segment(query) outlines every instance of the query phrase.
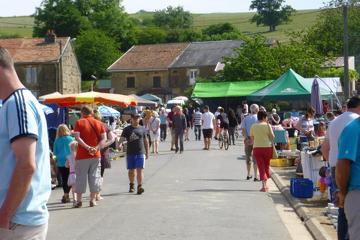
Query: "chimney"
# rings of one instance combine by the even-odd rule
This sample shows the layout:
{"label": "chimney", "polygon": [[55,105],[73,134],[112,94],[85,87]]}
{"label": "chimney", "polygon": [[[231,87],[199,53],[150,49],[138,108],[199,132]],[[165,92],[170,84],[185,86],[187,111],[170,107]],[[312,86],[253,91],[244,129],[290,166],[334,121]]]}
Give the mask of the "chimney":
{"label": "chimney", "polygon": [[55,43],[56,41],[56,35],[54,31],[55,30],[49,29],[47,32],[44,41],[45,39],[45,43],[51,44],[49,43]]}

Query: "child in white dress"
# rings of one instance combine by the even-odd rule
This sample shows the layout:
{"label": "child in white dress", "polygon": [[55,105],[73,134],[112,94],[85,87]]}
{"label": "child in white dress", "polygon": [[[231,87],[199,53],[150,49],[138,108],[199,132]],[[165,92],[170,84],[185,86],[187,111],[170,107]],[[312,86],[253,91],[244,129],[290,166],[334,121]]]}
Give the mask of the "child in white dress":
{"label": "child in white dress", "polygon": [[68,186],[71,187],[72,194],[73,198],[73,203],[75,206],[76,202],[75,185],[76,181],[75,166],[75,159],[77,151],[78,143],[75,141],[74,141],[69,144],[70,145],[71,153],[67,158],[65,165],[68,169],[69,167],[70,173],[68,179]]}

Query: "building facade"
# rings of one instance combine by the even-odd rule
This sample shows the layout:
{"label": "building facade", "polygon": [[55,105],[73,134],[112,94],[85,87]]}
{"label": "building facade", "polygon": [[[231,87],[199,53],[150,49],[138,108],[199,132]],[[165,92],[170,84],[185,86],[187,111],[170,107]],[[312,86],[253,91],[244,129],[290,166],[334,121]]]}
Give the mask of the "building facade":
{"label": "building facade", "polygon": [[0,45],[8,50],[13,57],[16,71],[21,82],[37,97],[55,92],[58,92],[64,94],[81,92],[81,73],[73,47],[72,48],[70,37],[64,37],[58,38],[54,37],[50,39],[48,38],[26,38],[0,39]]}

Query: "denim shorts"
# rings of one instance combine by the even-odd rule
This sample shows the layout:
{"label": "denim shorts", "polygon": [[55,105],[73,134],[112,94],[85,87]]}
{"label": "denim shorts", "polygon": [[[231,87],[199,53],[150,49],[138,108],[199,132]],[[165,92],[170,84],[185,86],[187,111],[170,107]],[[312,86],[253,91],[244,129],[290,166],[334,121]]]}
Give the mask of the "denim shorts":
{"label": "denim shorts", "polygon": [[127,155],[127,169],[134,169],[141,168],[145,168],[145,155],[143,154],[139,154],[135,155]]}

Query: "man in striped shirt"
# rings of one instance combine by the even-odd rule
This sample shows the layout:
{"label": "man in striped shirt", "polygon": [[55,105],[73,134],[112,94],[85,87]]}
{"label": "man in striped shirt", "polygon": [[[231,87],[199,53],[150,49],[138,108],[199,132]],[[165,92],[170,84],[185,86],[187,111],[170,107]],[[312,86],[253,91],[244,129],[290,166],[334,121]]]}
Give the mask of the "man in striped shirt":
{"label": "man in striped shirt", "polygon": [[15,70],[13,61],[8,51],[0,46],[0,96],[3,105],[0,111],[0,152],[1,156],[0,161],[0,240],[17,239],[17,240],[34,239],[45,240],[47,231],[49,213],[46,204],[49,198],[51,191],[50,160],[46,120],[43,110],[37,100],[30,91],[26,89],[20,81]]}
{"label": "man in striped shirt", "polygon": [[194,126],[195,140],[201,140],[201,127],[202,113],[201,113],[199,108],[196,108],[196,110],[194,114],[193,113],[192,121]]}

